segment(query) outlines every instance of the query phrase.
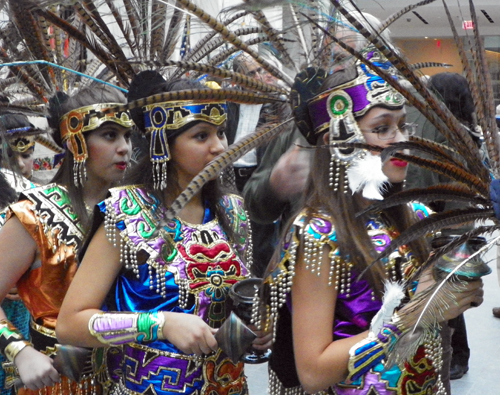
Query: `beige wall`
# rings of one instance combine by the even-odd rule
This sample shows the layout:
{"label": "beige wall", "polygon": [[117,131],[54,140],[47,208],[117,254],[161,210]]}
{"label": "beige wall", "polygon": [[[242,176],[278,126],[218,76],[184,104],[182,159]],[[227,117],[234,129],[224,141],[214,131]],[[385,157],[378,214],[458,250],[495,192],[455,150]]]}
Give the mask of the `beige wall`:
{"label": "beige wall", "polygon": [[462,73],[462,68],[457,46],[455,44],[452,38],[439,39],[440,44],[438,47],[438,40],[431,38],[428,39],[422,38],[420,39],[394,39],[395,43],[402,51],[408,59],[410,63],[429,62],[435,62],[451,64],[453,66],[449,68],[438,68],[434,67],[430,68],[425,68],[421,70],[422,73],[428,75],[433,75],[444,71]]}

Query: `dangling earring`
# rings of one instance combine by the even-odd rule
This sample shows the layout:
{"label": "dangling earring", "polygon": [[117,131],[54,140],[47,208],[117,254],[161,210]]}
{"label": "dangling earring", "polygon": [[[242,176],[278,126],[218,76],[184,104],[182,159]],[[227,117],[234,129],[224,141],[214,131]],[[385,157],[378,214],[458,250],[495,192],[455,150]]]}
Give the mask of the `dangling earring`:
{"label": "dangling earring", "polygon": [[150,159],[153,165],[153,178],[154,188],[158,190],[164,190],[167,186],[167,163],[170,159],[169,147],[165,129],[162,128],[153,130],[151,134],[150,149]]}
{"label": "dangling earring", "polygon": [[84,183],[87,179],[86,166],[86,160],[81,161],[77,161],[76,158],[73,167],[73,174],[74,184],[77,188],[80,184],[83,188]]}

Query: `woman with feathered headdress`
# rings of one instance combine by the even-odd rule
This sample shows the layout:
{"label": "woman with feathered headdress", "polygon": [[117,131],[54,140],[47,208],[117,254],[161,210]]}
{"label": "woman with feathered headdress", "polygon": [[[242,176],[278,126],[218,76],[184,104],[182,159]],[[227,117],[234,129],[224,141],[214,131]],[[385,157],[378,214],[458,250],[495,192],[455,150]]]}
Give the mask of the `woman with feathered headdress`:
{"label": "woman with feathered headdress", "polygon": [[[203,168],[228,148],[224,131],[227,111],[225,101],[215,99],[163,100],[153,97],[152,102],[132,111],[135,122],[150,144],[149,152],[129,179],[130,186],[112,189],[109,198],[98,205],[102,214],[99,226],[86,249],[79,271],[64,302],[57,328],[58,339],[66,343],[87,347],[105,347],[111,345],[123,345],[124,360],[120,368],[119,393],[134,394],[153,391],[157,394],[244,394],[248,392],[242,364],[224,352],[215,335],[230,313],[229,292],[232,285],[249,276],[245,260],[251,255],[248,221],[241,197],[222,192],[219,177],[210,179],[175,217],[167,218],[167,210],[177,197]],[[167,81],[156,71],[143,71],[132,81],[128,99],[132,101],[158,94],[189,94],[189,90],[204,92],[211,90],[197,81],[185,79]],[[253,342],[257,348],[266,349],[270,336],[260,336]]]}
{"label": "woman with feathered headdress", "polygon": [[[447,393],[439,375],[442,364],[439,323],[454,317],[471,306],[482,302],[481,282],[452,284],[442,289],[437,305],[427,317],[426,323],[413,328],[423,308],[421,301],[429,297],[426,290],[434,281],[428,271],[416,274],[428,255],[425,241],[420,238],[400,248],[383,261],[371,264],[398,234],[428,212],[423,205],[399,206],[356,218],[357,213],[379,200],[401,190],[406,174],[407,162],[396,158],[381,162],[380,152],[391,144],[406,141],[414,129],[414,125],[406,123],[403,97],[359,59],[355,65],[329,75],[321,70],[309,68],[297,75],[291,95],[297,125],[310,143],[317,146],[302,209],[289,225],[282,238],[279,250],[269,267],[262,291],[268,306],[254,311],[254,319],[274,327],[275,341],[270,367],[270,389],[272,394],[332,393],[337,394],[396,394]],[[395,78],[399,75],[391,64],[373,47],[369,46],[360,52],[365,61],[373,63]],[[408,341],[404,355],[387,361],[395,344]],[[397,283],[411,278],[416,281],[405,288]],[[387,288],[382,303],[383,281],[393,281]]]}
{"label": "woman with feathered headdress", "polygon": [[[61,92],[52,98],[49,107],[49,124],[55,131],[53,135],[56,142],[67,149],[64,161],[50,184],[24,191],[17,203],[10,205],[6,222],[0,235],[0,265],[3,274],[0,280],[0,296],[2,300],[12,287],[17,284],[19,295],[32,316],[29,341],[6,317],[0,308],[0,350],[11,363],[10,372],[17,373],[25,388],[18,388],[18,394],[72,394],[84,387],[98,394],[107,391],[108,377],[100,358],[90,358],[90,353],[86,352],[90,366],[83,372],[74,372],[72,377],[80,380],[76,381],[66,375],[61,377],[54,367],[52,357],[57,353],[55,328],[61,304],[70,283],[77,269],[77,252],[89,228],[93,206],[106,196],[107,189],[122,179],[129,162],[131,149],[130,140],[132,122],[127,112],[99,113],[104,109],[109,109],[124,101],[123,95],[116,89],[106,87],[97,89],[83,89],[71,97]],[[8,384],[17,386],[15,377],[11,377]]]}

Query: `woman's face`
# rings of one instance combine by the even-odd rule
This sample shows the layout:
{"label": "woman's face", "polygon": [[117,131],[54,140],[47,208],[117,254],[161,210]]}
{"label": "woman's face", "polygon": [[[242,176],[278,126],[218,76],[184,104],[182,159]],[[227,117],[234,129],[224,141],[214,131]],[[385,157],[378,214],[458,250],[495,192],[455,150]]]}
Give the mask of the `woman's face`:
{"label": "woman's face", "polygon": [[123,127],[115,123],[109,122],[96,129],[88,134],[86,140],[88,151],[88,158],[86,162],[87,182],[91,182],[95,181],[100,183],[111,184],[120,181],[123,177],[130,160],[132,148],[131,143],[131,129]]}
{"label": "woman's face", "polygon": [[34,153],[34,147],[32,147],[23,153],[19,152],[14,152],[13,155],[21,173],[25,178],[30,179],[32,176],[33,171]]}
{"label": "woman's face", "polygon": [[169,163],[175,170],[180,188],[184,189],[193,178],[212,160],[217,156],[226,150],[228,146],[226,137],[224,132],[225,128],[225,124],[217,126],[204,122],[200,122],[188,129],[178,136],[170,146],[171,159]]}
{"label": "woman's face", "polygon": [[[396,110],[390,110],[380,107],[375,107],[370,110],[358,121],[358,125],[364,136],[366,143],[382,147],[386,147],[392,143],[406,141],[407,137],[402,130],[406,122],[406,112],[404,109]],[[408,163],[404,161],[395,158],[391,158],[383,164],[382,170],[391,183],[396,183],[403,182],[406,177]]]}

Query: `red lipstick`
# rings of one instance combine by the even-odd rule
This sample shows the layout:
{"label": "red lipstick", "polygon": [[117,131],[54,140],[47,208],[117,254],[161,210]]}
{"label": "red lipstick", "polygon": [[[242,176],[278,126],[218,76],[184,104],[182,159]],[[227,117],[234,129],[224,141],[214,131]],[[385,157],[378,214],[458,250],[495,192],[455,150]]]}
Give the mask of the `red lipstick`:
{"label": "red lipstick", "polygon": [[392,164],[397,167],[406,167],[408,164],[408,162],[399,159],[393,158],[390,159],[391,164]]}

